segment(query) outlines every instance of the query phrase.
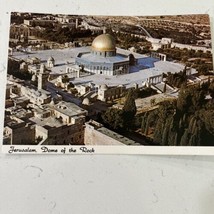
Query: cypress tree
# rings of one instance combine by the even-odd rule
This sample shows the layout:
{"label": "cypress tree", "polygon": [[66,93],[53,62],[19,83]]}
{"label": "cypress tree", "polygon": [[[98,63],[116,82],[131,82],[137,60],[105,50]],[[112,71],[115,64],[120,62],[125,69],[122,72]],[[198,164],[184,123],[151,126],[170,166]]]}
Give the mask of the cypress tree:
{"label": "cypress tree", "polygon": [[133,124],[134,117],[137,111],[136,105],[135,102],[135,97],[134,90],[130,90],[127,95],[126,100],[124,104],[123,111],[123,118],[125,122],[125,127],[128,129],[132,128]]}
{"label": "cypress tree", "polygon": [[168,145],[168,135],[169,131],[168,120],[166,124],[165,125],[165,126],[163,130],[162,141],[162,145]]}
{"label": "cypress tree", "polygon": [[135,95],[133,90],[130,90],[127,95],[126,100],[124,104],[123,110],[125,114],[129,115],[130,117],[131,118],[135,116],[137,110],[136,108],[135,99]]}
{"label": "cypress tree", "polygon": [[147,113],[142,116],[141,128],[141,132],[144,133],[145,131],[146,123],[147,119],[146,121],[146,115]]}
{"label": "cypress tree", "polygon": [[189,134],[188,129],[186,129],[182,137],[181,136],[180,144],[181,146],[185,146],[188,145],[189,139]]}

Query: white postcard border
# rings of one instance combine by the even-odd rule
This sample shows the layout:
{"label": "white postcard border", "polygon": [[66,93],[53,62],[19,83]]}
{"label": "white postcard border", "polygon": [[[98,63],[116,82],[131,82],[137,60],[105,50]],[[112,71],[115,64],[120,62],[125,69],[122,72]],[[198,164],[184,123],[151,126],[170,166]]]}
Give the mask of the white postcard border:
{"label": "white postcard border", "polygon": [[120,155],[125,154],[129,155],[133,154],[156,155],[207,155],[209,156],[214,155],[214,147],[195,147],[186,146],[188,147],[180,146],[115,146],[101,146],[97,145],[91,146],[86,145],[78,146],[72,146],[74,145],[66,146],[49,146],[45,145],[37,146],[25,145],[27,146],[21,145],[3,145],[2,148],[2,152],[6,154],[16,155],[19,154],[30,154],[34,155],[39,154],[47,154],[52,155],[56,154],[67,155],[77,155],[81,154],[85,155],[100,154],[113,154]]}
{"label": "white postcard border", "polygon": [[[93,0],[89,2],[83,0],[75,1],[68,1],[54,0],[50,2],[41,2],[30,0],[27,1],[21,0],[14,1],[1,1],[0,18],[0,46],[2,50],[0,52],[0,78],[2,81],[0,92],[0,99],[4,100],[5,96],[7,64],[7,55],[9,28],[10,12],[14,11],[21,12],[31,12],[63,14],[92,15],[151,15],[162,15],[207,14],[211,15],[210,19],[211,19],[212,43],[214,44],[214,24],[213,20],[214,16],[214,12],[213,8],[207,9],[206,5],[203,1],[197,2],[188,0],[173,2],[169,0],[163,1],[152,0],[136,1],[138,0],[130,1],[126,0],[113,2],[108,0],[106,1]],[[84,146],[45,146],[48,149],[53,150],[57,150],[57,152],[45,152],[42,149],[43,146],[4,145],[2,148],[2,152],[6,154],[134,154],[157,155],[214,155],[214,147],[195,147],[161,146]],[[1,123],[0,128],[0,132],[3,133],[4,109],[4,102],[0,102],[0,119]],[[80,149],[84,147],[87,150],[93,152],[84,152]],[[2,142],[4,137],[0,133],[0,140]],[[36,152],[26,151],[29,149],[38,151]],[[9,152],[14,149],[17,149],[17,152]],[[72,153],[72,149],[77,151]],[[121,6],[123,4],[123,9]]]}

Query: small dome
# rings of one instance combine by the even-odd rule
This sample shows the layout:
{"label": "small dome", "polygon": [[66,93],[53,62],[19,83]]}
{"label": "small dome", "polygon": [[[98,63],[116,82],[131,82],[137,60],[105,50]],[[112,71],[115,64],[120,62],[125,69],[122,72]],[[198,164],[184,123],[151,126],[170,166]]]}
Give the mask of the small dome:
{"label": "small dome", "polygon": [[35,91],[35,95],[38,97],[40,97],[42,95],[41,92],[42,91]]}
{"label": "small dome", "polygon": [[89,99],[87,98],[85,98],[82,103],[84,105],[89,105],[90,103]]}
{"label": "small dome", "polygon": [[40,60],[36,57],[33,57],[30,59],[35,60]]}
{"label": "small dome", "polygon": [[55,61],[53,57],[52,56],[48,58],[48,61],[50,61],[54,62]]}
{"label": "small dome", "polygon": [[115,51],[116,49],[116,43],[114,37],[109,34],[103,34],[98,36],[93,40],[92,45],[93,46],[91,46],[93,50],[98,51]]}
{"label": "small dome", "polygon": [[34,74],[31,79],[33,82],[36,81],[36,77],[37,78],[35,74]]}
{"label": "small dome", "polygon": [[102,84],[100,88],[103,90],[107,90],[108,88],[109,87],[105,84],[103,84],[103,86]]}

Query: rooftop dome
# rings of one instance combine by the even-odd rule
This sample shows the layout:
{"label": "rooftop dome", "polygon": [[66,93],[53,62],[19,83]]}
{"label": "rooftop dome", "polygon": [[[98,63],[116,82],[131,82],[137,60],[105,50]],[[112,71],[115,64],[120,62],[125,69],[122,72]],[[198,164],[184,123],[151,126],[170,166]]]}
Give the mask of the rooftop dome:
{"label": "rooftop dome", "polygon": [[105,84],[101,85],[100,89],[103,90],[107,90],[108,88],[109,87]]}
{"label": "rooftop dome", "polygon": [[37,78],[35,74],[33,75],[31,80],[34,81],[36,81]]}
{"label": "rooftop dome", "polygon": [[40,58],[34,57],[32,57],[31,60],[38,61],[39,59]]}
{"label": "rooftop dome", "polygon": [[93,40],[92,45],[92,49],[96,50],[97,51],[115,51],[116,47],[115,39],[109,34],[103,34],[98,36]]}
{"label": "rooftop dome", "polygon": [[51,55],[48,59],[48,61],[55,61],[53,57]]}
{"label": "rooftop dome", "polygon": [[81,103],[84,105],[89,105],[90,104],[90,100],[88,98],[84,98],[83,102]]}

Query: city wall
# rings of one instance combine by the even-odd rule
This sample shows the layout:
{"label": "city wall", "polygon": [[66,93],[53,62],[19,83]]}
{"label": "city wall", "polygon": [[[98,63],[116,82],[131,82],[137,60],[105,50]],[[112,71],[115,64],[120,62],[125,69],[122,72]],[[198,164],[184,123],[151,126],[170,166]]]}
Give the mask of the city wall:
{"label": "city wall", "polygon": [[87,145],[110,145],[114,146],[115,145],[124,146],[124,144],[104,134],[98,130],[97,131],[94,127],[87,124],[86,125],[85,129],[84,144]]}

